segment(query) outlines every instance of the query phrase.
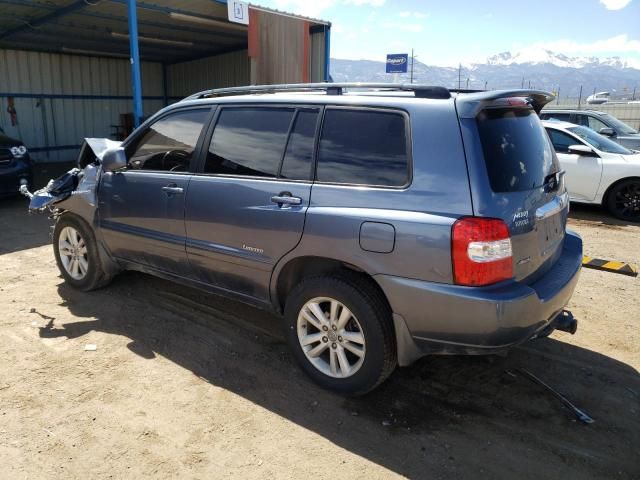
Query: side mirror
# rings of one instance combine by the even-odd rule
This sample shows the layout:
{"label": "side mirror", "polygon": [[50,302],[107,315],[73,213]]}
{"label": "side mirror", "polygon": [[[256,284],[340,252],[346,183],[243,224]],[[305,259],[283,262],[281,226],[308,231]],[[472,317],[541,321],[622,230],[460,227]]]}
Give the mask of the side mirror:
{"label": "side mirror", "polygon": [[585,156],[591,156],[595,155],[593,149],[585,145],[581,145],[577,144],[579,145],[572,145],[568,147],[568,153],[573,154]]}
{"label": "side mirror", "polygon": [[611,128],[607,127],[603,127],[597,132],[600,134],[606,136],[611,137],[615,136],[615,131]]}
{"label": "side mirror", "polygon": [[107,151],[104,154],[101,161],[103,170],[109,172],[115,171],[123,168],[127,166],[127,160],[125,152],[123,148],[116,148]]}

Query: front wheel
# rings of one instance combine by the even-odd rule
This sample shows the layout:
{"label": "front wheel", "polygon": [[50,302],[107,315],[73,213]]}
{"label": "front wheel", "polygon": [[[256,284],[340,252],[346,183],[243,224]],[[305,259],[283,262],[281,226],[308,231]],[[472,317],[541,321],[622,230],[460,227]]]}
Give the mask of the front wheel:
{"label": "front wheel", "polygon": [[53,236],[54,253],[57,265],[65,281],[75,288],[85,291],[93,290],[105,285],[110,281],[111,277],[103,270],[99,255],[98,248],[93,231],[83,220],[73,214],[65,213],[57,220]]}
{"label": "front wheel", "polygon": [[285,315],[288,342],[299,364],[312,379],[325,388],[346,394],[359,395],[369,392],[385,380],[396,366],[396,354],[395,341],[389,308],[379,292],[360,278],[348,278],[321,276],[304,280],[291,292],[286,302]]}
{"label": "front wheel", "polygon": [[613,216],[622,220],[633,222],[640,222],[640,179],[629,179],[616,184],[612,189],[607,196],[606,207]]}

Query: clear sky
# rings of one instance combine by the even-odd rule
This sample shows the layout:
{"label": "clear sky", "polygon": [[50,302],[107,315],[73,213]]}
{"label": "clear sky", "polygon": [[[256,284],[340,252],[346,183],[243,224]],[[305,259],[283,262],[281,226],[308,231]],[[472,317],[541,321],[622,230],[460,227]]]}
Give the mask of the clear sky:
{"label": "clear sky", "polygon": [[640,64],[640,0],[458,0],[254,0],[259,5],[332,21],[332,36],[331,53],[333,58],[384,60],[387,53],[406,53],[413,47],[421,62],[433,65],[456,65],[460,63],[484,62],[487,57],[505,51],[519,51],[524,49],[541,47],[570,56],[623,57]]}

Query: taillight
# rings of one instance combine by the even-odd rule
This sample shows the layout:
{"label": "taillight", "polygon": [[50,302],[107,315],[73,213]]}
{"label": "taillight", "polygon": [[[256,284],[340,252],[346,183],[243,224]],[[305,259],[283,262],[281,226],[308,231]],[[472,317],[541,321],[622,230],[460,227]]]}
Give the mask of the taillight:
{"label": "taillight", "polygon": [[459,285],[474,286],[488,285],[511,278],[513,274],[512,251],[510,236],[508,228],[504,221],[498,219],[475,217],[463,217],[455,222],[452,228],[452,258],[454,282]]}

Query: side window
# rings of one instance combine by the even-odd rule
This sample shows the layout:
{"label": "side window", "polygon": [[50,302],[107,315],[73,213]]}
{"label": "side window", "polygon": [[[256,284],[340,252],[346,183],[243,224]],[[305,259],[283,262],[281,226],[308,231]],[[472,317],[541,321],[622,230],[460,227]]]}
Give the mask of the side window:
{"label": "side window", "polygon": [[133,169],[163,171],[184,172],[189,171],[189,165],[199,137],[210,110],[205,108],[195,110],[179,111],[162,118],[151,125],[139,140],[135,144],[129,157],[129,168]]}
{"label": "side window", "polygon": [[325,113],[319,149],[316,181],[324,182],[384,186],[402,186],[408,183],[409,173],[406,130],[404,114],[367,110],[329,109]]}
{"label": "side window", "polygon": [[540,115],[542,119],[554,119],[559,121],[563,121],[570,122],[570,116],[569,114],[557,113],[550,113],[544,114],[544,113]]}
{"label": "side window", "polygon": [[547,128],[547,133],[548,133],[554,148],[557,153],[569,153],[568,147],[573,145],[580,144],[577,140],[570,136],[557,130],[553,129]]}
{"label": "side window", "polygon": [[574,115],[575,119],[571,122],[573,123],[584,126],[588,127],[589,125],[588,118],[586,115],[582,114],[576,114]]}
{"label": "side window", "polygon": [[280,174],[281,178],[297,180],[307,180],[311,179],[311,169],[313,160],[315,135],[318,116],[318,110],[307,110],[305,109],[298,112],[292,129],[289,138]]}
{"label": "side window", "polygon": [[597,132],[598,132],[603,128],[607,128],[607,125],[603,122],[596,118],[589,115],[588,120],[588,127],[593,130]]}
{"label": "side window", "polygon": [[282,108],[233,107],[222,109],[211,140],[204,169],[205,173],[229,174],[264,177],[277,177],[287,140],[289,129],[295,112],[294,108]]}

